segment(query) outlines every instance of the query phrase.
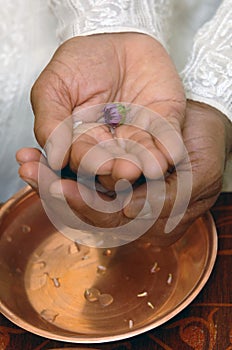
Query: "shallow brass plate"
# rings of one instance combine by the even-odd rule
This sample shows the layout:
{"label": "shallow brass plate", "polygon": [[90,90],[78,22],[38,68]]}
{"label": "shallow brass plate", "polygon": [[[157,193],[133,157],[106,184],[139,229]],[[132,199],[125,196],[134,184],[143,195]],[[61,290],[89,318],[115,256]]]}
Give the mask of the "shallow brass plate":
{"label": "shallow brass plate", "polygon": [[209,213],[195,222],[178,242],[169,247],[157,247],[145,235],[130,244],[111,249],[93,248],[76,244],[59,233],[52,225],[45,214],[38,196],[28,186],[10,199],[0,210],[0,311],[15,324],[31,332],[48,338],[76,343],[97,343],[117,340],[134,336],[159,326],[170,319],[186,307],[202,289],[210,275],[215,261],[217,249],[217,236],[213,220]]}

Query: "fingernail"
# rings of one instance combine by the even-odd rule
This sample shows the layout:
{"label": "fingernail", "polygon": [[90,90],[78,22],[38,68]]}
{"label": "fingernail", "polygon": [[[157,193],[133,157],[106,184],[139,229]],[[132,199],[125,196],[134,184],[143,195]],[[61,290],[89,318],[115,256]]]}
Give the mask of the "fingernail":
{"label": "fingernail", "polygon": [[38,185],[34,180],[26,178],[22,178],[22,180],[29,184],[32,188],[37,189],[38,187]]}
{"label": "fingernail", "polygon": [[62,187],[60,183],[60,182],[56,181],[58,182],[55,182],[50,185],[49,192],[52,197],[57,199],[61,199],[64,200],[64,195]]}

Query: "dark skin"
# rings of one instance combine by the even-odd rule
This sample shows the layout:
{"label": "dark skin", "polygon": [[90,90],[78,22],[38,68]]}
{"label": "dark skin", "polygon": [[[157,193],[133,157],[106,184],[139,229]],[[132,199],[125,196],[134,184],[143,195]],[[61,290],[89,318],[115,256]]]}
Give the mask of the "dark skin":
{"label": "dark skin", "polygon": [[[116,129],[116,136],[135,141],[151,152],[157,161],[150,176],[153,188],[149,196],[145,212],[155,213],[157,207],[162,206],[161,214],[151,229],[161,236],[175,201],[177,182],[177,175],[175,171],[165,178],[166,195],[164,199],[160,187],[160,177],[172,167],[173,163],[178,165],[179,173],[184,175],[191,164],[192,170],[191,195],[188,206],[180,223],[168,236],[167,243],[171,243],[180,237],[191,222],[211,207],[220,193],[225,162],[231,147],[231,124],[219,111],[206,105],[189,101],[186,108],[186,102],[182,85],[174,66],[165,49],[154,39],[146,35],[134,33],[96,35],[88,37],[76,37],[64,43],[57,51],[34,85],[31,96],[32,104],[35,116],[35,134],[41,147],[46,146],[47,159],[43,158],[42,175],[40,183],[40,195],[54,202],[62,219],[62,191],[73,211],[84,221],[100,227],[117,227],[133,220],[143,207],[146,200],[146,186],[142,183],[135,189],[131,200],[127,202],[124,208],[108,215],[87,205],[80,194],[75,182],[71,180],[60,180],[52,169],[59,169],[69,164],[72,170],[76,170],[85,155],[93,146],[100,145],[106,141],[115,142],[106,126],[95,127],[90,133],[85,134],[72,144],[72,123],[66,119],[76,110],[82,110],[87,107],[103,103],[119,101],[141,105],[160,115],[173,128],[166,128],[167,123],[157,123],[156,119],[144,117],[138,122],[145,130],[141,132],[136,126],[121,126]],[[93,161],[85,164],[85,173],[91,172],[97,168],[98,179],[107,189],[113,189],[118,180],[123,178],[135,183],[142,173],[150,170],[145,157],[140,157],[138,150],[118,149],[118,153],[107,160],[104,146],[100,147],[97,159],[101,158],[100,166]],[[20,177],[38,190],[38,173],[41,154],[37,149],[22,149],[17,154],[17,159],[21,165],[19,171]],[[90,203],[98,203],[99,194],[82,185],[81,187]],[[113,199],[106,194],[100,194],[106,204],[102,204],[102,210]],[[190,157],[185,156],[182,143],[177,141],[177,134],[182,139]],[[57,135],[52,133],[62,121],[62,126]],[[151,135],[154,131],[158,132],[159,140]],[[128,198],[121,196],[121,203]],[[45,145],[49,138],[49,145]]]}
{"label": "dark skin", "polygon": [[[164,242],[168,244],[172,243],[182,235],[191,222],[211,208],[220,193],[225,162],[232,147],[231,134],[232,136],[231,124],[224,115],[217,110],[207,105],[195,102],[189,101],[187,107],[185,120],[183,130],[183,139],[188,152],[192,170],[192,187],[191,198],[187,208],[181,221]],[[56,190],[56,194],[53,198],[59,201],[59,190],[62,190],[70,206],[83,220],[96,226],[106,227],[119,226],[128,222],[128,220],[133,220],[144,205],[146,193],[145,185],[139,186],[134,192],[133,197],[129,204],[122,210],[112,214],[106,215],[87,206],[80,195],[74,181],[68,180],[59,180],[45,164],[44,169],[45,178],[50,179],[45,186],[49,192],[52,187]],[[17,153],[17,158],[22,164],[19,170],[20,176],[27,181],[31,180],[36,184],[38,181],[38,162],[40,158],[40,152],[35,149],[23,149]],[[161,235],[162,239],[162,233],[175,200],[177,179],[175,172],[166,178],[166,195],[162,211],[158,219],[151,229]],[[149,198],[150,210],[154,211],[159,203],[164,198],[160,198],[154,192],[154,196]],[[86,188],[92,202],[97,200],[97,193]],[[180,172],[185,172],[188,165],[185,159],[180,162]],[[107,201],[111,200],[105,195],[101,195]]]}
{"label": "dark skin", "polygon": [[[80,138],[70,146],[72,139],[72,124],[69,120],[63,123],[61,128],[55,135],[53,132],[59,124],[74,112],[92,106],[108,102],[123,101],[144,106],[154,113],[158,113],[170,126],[153,124],[148,119],[144,129],[149,128],[149,132],[133,127],[124,126],[116,131],[120,137],[129,139],[139,143],[152,152],[158,163],[149,176],[152,178],[156,178],[166,171],[173,162],[181,160],[183,151],[181,142],[176,142],[176,135],[181,136],[181,129],[183,125],[186,102],[182,85],[175,68],[167,52],[159,42],[146,35],[134,33],[122,33],[118,34],[106,34],[72,38],[59,47],[50,62],[38,78],[32,90],[31,99],[35,117],[35,135],[41,147],[45,146],[49,164],[53,169],[59,169],[68,164],[75,171],[83,160],[84,155],[95,145],[108,141],[114,143],[112,135],[106,126],[102,126]],[[123,150],[124,159],[113,156],[108,160],[109,152],[102,147],[98,148],[98,157],[94,157],[91,162],[85,163],[85,171],[91,173],[96,167],[100,180],[105,186],[111,188],[118,179],[125,178],[133,182],[147,169],[145,157],[138,157],[138,152],[131,150]],[[152,131],[156,132],[160,141],[151,136]],[[139,126],[144,123],[144,117],[138,122]],[[101,163],[95,165],[96,159],[100,159]],[[118,155],[122,151],[119,146]]]}

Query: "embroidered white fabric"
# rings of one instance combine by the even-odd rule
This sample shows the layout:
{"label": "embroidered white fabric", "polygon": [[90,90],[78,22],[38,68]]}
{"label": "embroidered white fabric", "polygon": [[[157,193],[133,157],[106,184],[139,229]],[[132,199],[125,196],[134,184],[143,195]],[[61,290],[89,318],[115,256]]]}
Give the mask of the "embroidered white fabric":
{"label": "embroidered white fabric", "polygon": [[99,33],[114,32],[138,32],[148,34],[159,40],[165,46],[167,43],[167,36],[170,32],[168,29],[169,23],[169,19],[172,14],[173,0],[145,0],[141,1],[135,0],[75,0],[49,0],[51,7],[58,19],[59,23],[57,32],[61,40],[64,41],[74,36],[81,35],[87,35]]}
{"label": "embroidered white fabric", "polygon": [[212,20],[206,23],[198,32],[195,38],[191,55],[187,64],[182,74],[183,82],[185,88],[186,94],[189,99],[195,100],[206,103],[218,109],[232,120],[232,0],[224,0]]}
{"label": "embroidered white fabric", "polygon": [[[76,35],[87,35],[108,32],[117,32],[132,31],[145,33],[157,39],[167,48],[168,46],[168,39],[175,28],[170,28],[171,19],[174,11],[178,11],[178,5],[175,0],[145,0],[141,1],[121,0],[50,0],[50,5],[55,13],[59,21],[58,34],[62,42]],[[212,20],[204,25],[198,32],[195,38],[191,55],[185,68],[181,75],[183,79],[187,97],[191,99],[196,100],[212,105],[221,111],[232,120],[232,63],[231,59],[232,55],[232,0],[224,0]],[[191,5],[191,1],[185,1],[185,4]]]}

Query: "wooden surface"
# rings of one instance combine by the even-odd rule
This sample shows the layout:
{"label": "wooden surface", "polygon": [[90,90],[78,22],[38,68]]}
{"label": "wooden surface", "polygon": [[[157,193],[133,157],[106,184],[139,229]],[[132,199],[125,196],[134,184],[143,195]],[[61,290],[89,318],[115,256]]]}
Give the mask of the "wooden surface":
{"label": "wooden surface", "polygon": [[[211,211],[214,217],[218,231],[219,245],[217,260],[211,276],[209,280],[201,292],[193,302],[183,311],[170,321],[162,326],[152,331],[125,341],[105,344],[87,345],[80,345],[81,349],[95,348],[101,350],[187,350],[191,349],[198,350],[232,350],[232,260],[232,193],[230,194],[222,194],[214,207]],[[53,348],[71,348],[78,349],[78,345],[53,341],[36,336],[25,331],[14,325],[0,314],[0,350],[43,350]]]}

